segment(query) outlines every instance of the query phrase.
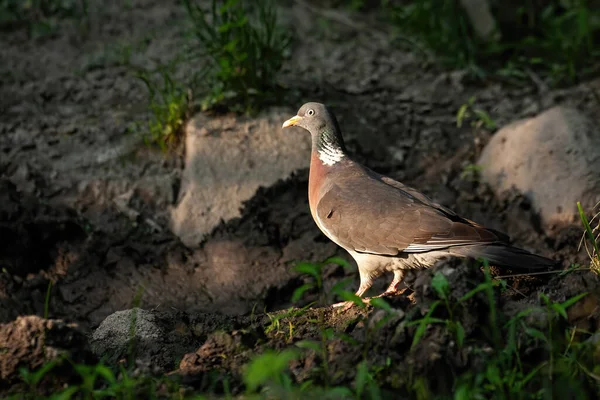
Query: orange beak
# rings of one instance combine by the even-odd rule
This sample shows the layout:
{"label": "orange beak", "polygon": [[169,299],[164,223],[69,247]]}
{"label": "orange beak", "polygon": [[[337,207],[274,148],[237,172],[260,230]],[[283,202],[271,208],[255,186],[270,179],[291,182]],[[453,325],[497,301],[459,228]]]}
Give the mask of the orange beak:
{"label": "orange beak", "polygon": [[297,125],[300,120],[303,118],[297,115],[285,121],[282,126],[282,129],[288,127]]}

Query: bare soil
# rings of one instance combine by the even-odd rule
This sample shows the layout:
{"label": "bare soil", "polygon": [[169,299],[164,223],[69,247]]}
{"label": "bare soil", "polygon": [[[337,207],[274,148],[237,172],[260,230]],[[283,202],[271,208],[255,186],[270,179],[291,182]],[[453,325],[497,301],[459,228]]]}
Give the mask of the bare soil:
{"label": "bare soil", "polygon": [[[216,368],[239,378],[242,365],[257,351],[267,348],[283,349],[290,343],[288,334],[265,331],[270,322],[264,313],[289,308],[292,291],[305,280],[291,269],[298,260],[319,261],[336,254],[349,258],[322,235],[310,217],[307,200],[307,170],[300,170],[271,186],[261,188],[243,206],[240,217],[221,222],[199,246],[188,249],[169,229],[169,211],[177,202],[183,165],[183,151],[166,154],[146,146],[140,136],[128,131],[129,125],[146,117],[146,90],[133,76],[129,64],[149,64],[168,59],[184,48],[185,13],[174,1],[136,0],[126,7],[118,0],[94,5],[86,29],[75,19],[63,19],[54,35],[30,40],[23,28],[0,35],[0,215],[0,319],[5,333],[19,315],[44,316],[46,294],[49,289],[48,317],[77,324],[89,333],[113,312],[137,306],[166,313],[163,318],[182,320],[190,333],[187,350],[179,369],[197,389],[206,384],[201,375]],[[465,216],[508,233],[519,246],[568,263],[586,261],[586,255],[577,249],[582,230],[578,226],[550,234],[542,231],[525,198],[516,194],[500,201],[482,184],[460,178],[464,167],[474,162],[492,133],[466,124],[457,128],[456,111],[474,95],[478,107],[487,111],[499,127],[557,104],[568,104],[597,119],[600,80],[587,81],[571,88],[551,90],[534,84],[516,87],[498,80],[471,82],[463,72],[445,72],[419,59],[401,42],[391,40],[393,32],[369,13],[358,19],[342,10],[325,15],[309,3],[288,1],[281,4],[282,18],[297,37],[279,80],[291,93],[285,106],[293,113],[304,101],[317,100],[334,107],[351,153],[361,162],[417,188]],[[483,358],[456,348],[442,328],[429,333],[416,353],[408,353],[414,328],[398,330],[400,315],[370,342],[367,351],[384,364],[389,357],[394,367],[383,382],[391,391],[406,370],[430,374],[449,367],[459,371],[479,366]],[[597,276],[582,272],[563,278],[510,280],[514,290],[500,297],[506,315],[536,301],[539,290],[560,301],[587,290],[595,296],[574,319],[592,331],[598,329],[597,301],[600,289]],[[356,310],[342,316],[328,307],[316,307],[305,316],[294,318],[294,339],[319,339],[319,330],[310,320],[319,318],[336,330],[361,339],[378,313]],[[336,338],[329,348],[330,384],[351,383],[362,352]],[[415,293],[416,306],[405,298],[392,299],[392,304],[408,313],[425,310],[435,296],[428,282],[434,271],[422,271],[406,281]],[[447,264],[455,271],[449,279],[456,299],[483,278],[478,270],[461,264]],[[469,336],[484,322],[486,313],[474,301],[461,318]],[[320,356],[313,354],[291,369],[298,382],[308,379]],[[349,275],[357,285],[356,273],[331,266],[326,269],[326,287]],[[207,327],[199,334],[191,328],[198,319]],[[159,366],[164,373],[174,370],[172,363]],[[195,67],[190,65],[178,72],[183,75]],[[24,361],[25,365],[38,366],[41,362]]]}

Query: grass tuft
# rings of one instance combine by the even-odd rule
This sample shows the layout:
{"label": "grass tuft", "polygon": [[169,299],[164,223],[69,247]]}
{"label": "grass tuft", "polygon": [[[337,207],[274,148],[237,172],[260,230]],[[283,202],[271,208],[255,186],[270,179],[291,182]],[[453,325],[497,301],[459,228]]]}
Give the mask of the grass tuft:
{"label": "grass tuft", "polygon": [[283,386],[289,392],[291,388],[291,379],[283,372],[287,369],[290,362],[299,358],[299,352],[294,349],[288,349],[281,352],[268,351],[254,358],[247,366],[244,376],[244,380],[248,393],[254,393],[260,386],[268,384],[275,384]]}
{"label": "grass tuft", "polygon": [[191,104],[192,92],[188,87],[173,79],[173,65],[161,65],[154,71],[141,69],[136,72],[136,77],[143,82],[149,93],[149,104],[150,116],[146,123],[136,123],[136,131],[143,132],[144,141],[149,145],[158,145],[162,151],[166,151],[173,145],[177,144],[183,135],[184,123],[190,116],[192,108]]}
{"label": "grass tuft", "polygon": [[[600,219],[596,221],[596,225],[593,229],[590,223],[600,216],[600,213],[595,214],[589,222],[587,217],[580,202],[577,202],[577,206],[580,218],[584,227],[584,231],[582,241],[584,244],[591,263],[589,268],[597,274],[600,274]],[[587,246],[590,241],[591,249]],[[588,240],[585,240],[586,236]],[[597,204],[595,208],[599,205]]]}
{"label": "grass tuft", "polygon": [[47,288],[46,293],[44,304],[44,310],[43,317],[44,319],[48,319],[49,315],[49,310],[51,297],[51,293],[53,285],[53,281],[49,280]]}
{"label": "grass tuft", "polygon": [[483,127],[484,128],[491,131],[496,129],[496,123],[485,110],[482,109],[475,106],[475,97],[472,97],[458,109],[456,116],[456,124],[458,128],[462,127],[463,123],[467,121],[470,121],[472,127],[478,129]]}
{"label": "grass tuft", "polygon": [[212,1],[209,10],[205,10],[199,1],[192,0],[182,0],[193,25],[194,46],[192,48],[192,55],[208,63],[201,73],[202,84],[206,86],[206,93],[200,103],[202,110],[213,109],[229,110],[237,112],[248,113],[257,111],[261,106],[276,103],[278,99],[278,88],[275,77],[281,68],[291,40],[291,35],[279,26],[275,5],[269,0],[246,1],[242,0]]}
{"label": "grass tuft", "polygon": [[[145,123],[134,123],[133,130],[142,134],[147,145],[157,145],[165,152],[182,137],[185,124],[195,110],[224,112],[229,111],[251,114],[268,105],[278,103],[280,91],[276,79],[291,41],[291,36],[279,26],[275,4],[270,0],[259,0],[252,2],[245,0],[212,0],[207,10],[205,4],[194,0],[181,0],[192,23],[191,37],[184,55],[178,55],[169,63],[160,65],[155,69],[137,68],[135,75],[148,89],[150,117]],[[182,61],[199,66],[197,71],[183,81],[174,79],[176,68]]]}
{"label": "grass tuft", "polygon": [[[186,122],[195,110],[224,112],[229,111],[252,114],[265,106],[278,103],[280,91],[276,81],[277,74],[281,68],[291,40],[291,35],[280,27],[274,3],[270,0],[258,0],[254,3],[247,0],[211,0],[210,6],[195,0],[181,0],[192,24],[191,34],[184,54],[180,54],[168,63],[159,65],[156,69],[137,68],[135,75],[148,89],[150,117],[145,123],[135,123],[133,127],[135,132],[141,132],[147,144],[159,146],[164,152],[179,142]],[[176,68],[182,61],[197,66],[196,71],[183,80],[174,79]]]}
{"label": "grass tuft", "polygon": [[391,5],[384,1],[394,22],[400,30],[416,37],[444,67],[470,70],[476,76],[482,77],[490,73],[520,81],[532,79],[539,74],[543,80],[554,86],[573,83],[594,69],[594,61],[600,54],[600,50],[592,44],[600,38],[600,11],[588,0],[563,1],[559,0],[508,4],[491,0],[491,12],[497,23],[495,35],[486,40],[479,39],[473,30],[466,12],[459,1],[443,0],[414,0],[409,4]]}
{"label": "grass tuft", "polygon": [[88,0],[0,0],[0,31],[8,31],[20,28],[25,27],[30,37],[35,38],[46,36],[54,33],[57,28],[57,18],[79,17],[84,24],[88,22]]}
{"label": "grass tuft", "polygon": [[[569,323],[567,310],[588,294],[582,293],[562,302],[555,302],[543,293],[538,294],[540,305],[522,309],[510,318],[500,311],[488,267],[484,264],[485,281],[474,288],[453,303],[449,303],[449,287],[445,278],[439,273],[434,276],[431,284],[440,299],[432,303],[425,317],[408,322],[406,326],[417,326],[413,339],[412,350],[423,346],[419,342],[433,323],[445,326],[449,336],[455,338],[459,347],[468,346],[473,356],[485,358],[485,363],[481,368],[457,371],[452,383],[455,399],[520,399],[563,398],[570,393],[583,399],[592,387],[597,386],[593,360],[588,355],[594,344],[588,340],[593,334],[580,330]],[[458,311],[466,312],[464,302],[480,293],[479,301],[486,301],[488,309],[488,327],[479,327],[484,337],[473,337],[471,332],[456,330]],[[417,385],[414,390],[428,389]],[[421,386],[432,381],[420,381]]]}

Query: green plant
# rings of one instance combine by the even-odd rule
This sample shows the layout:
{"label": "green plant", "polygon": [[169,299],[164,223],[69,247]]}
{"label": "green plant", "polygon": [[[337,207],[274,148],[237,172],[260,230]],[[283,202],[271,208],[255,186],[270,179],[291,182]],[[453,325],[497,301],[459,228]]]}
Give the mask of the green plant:
{"label": "green plant", "polygon": [[357,399],[368,398],[372,400],[378,400],[382,398],[380,389],[373,375],[369,369],[368,365],[366,361],[363,361],[357,365],[357,370],[354,384],[355,394]]}
{"label": "green plant", "polygon": [[475,34],[465,11],[459,1],[443,0],[415,0],[409,4],[395,5],[385,2],[392,19],[401,31],[413,35],[433,53],[438,61],[447,67],[465,69],[480,77],[492,73],[519,80],[532,79],[536,70],[541,76],[541,80],[547,80],[554,85],[573,82],[593,67],[593,61],[600,53],[593,45],[600,33],[600,13],[590,0],[531,2],[506,4],[496,1],[491,1],[492,13],[497,20],[497,34],[487,40],[482,40]]}
{"label": "green plant", "polygon": [[[294,361],[299,359],[301,355],[298,349],[290,348],[278,352],[269,350],[253,358],[244,368],[243,380],[246,387],[246,395],[250,396],[257,393],[261,394],[260,398],[277,398],[298,399],[309,398],[332,399],[348,399],[352,398],[352,391],[345,387],[321,387],[315,385],[309,380],[301,384],[294,383],[287,372],[290,362]],[[299,348],[312,348],[312,346],[304,346],[299,342]]]}
{"label": "green plant", "polygon": [[[440,273],[435,274],[431,284],[439,299],[431,304],[425,317],[408,322],[405,326],[417,326],[413,339],[412,350],[418,345],[431,324],[441,324],[445,326],[450,336],[454,337],[459,348],[464,347],[468,340],[471,349],[486,361],[481,369],[461,371],[454,379],[454,399],[518,399],[561,398],[570,392],[584,394],[586,385],[593,385],[596,378],[592,360],[586,354],[591,345],[584,339],[590,335],[569,325],[567,310],[588,294],[582,293],[563,302],[555,302],[543,293],[538,294],[542,306],[525,308],[506,321],[497,304],[494,287],[500,283],[492,280],[487,263],[483,263],[485,280],[453,303],[450,302],[448,280]],[[480,292],[488,305],[488,326],[479,328],[485,333],[485,340],[469,338],[457,318],[457,311],[464,302]],[[428,393],[427,382],[416,379],[412,385],[413,389]],[[523,358],[524,349],[528,349],[529,355]],[[446,312],[440,313],[442,307]]]}
{"label": "green plant", "polygon": [[294,308],[280,312],[276,313],[266,313],[271,323],[266,327],[265,332],[267,335],[273,332],[276,334],[282,334],[281,321],[287,320],[288,324],[288,330],[287,334],[290,342],[293,338],[293,330],[292,319],[296,317],[302,316],[306,311],[309,308],[314,304],[311,303],[299,309]]}
{"label": "green plant", "polygon": [[[580,218],[584,227],[584,232],[582,240],[584,243],[587,252],[591,262],[590,267],[596,274],[600,274],[600,223],[599,221],[593,229],[589,223],[594,221],[600,214],[600,213],[595,214],[589,222],[587,218],[580,202],[577,202],[577,206]],[[588,241],[589,241],[592,249],[588,248]],[[586,235],[588,240],[585,240]]]}
{"label": "green plant", "polygon": [[463,169],[461,172],[460,177],[463,180],[477,182],[480,178],[480,174],[483,168],[481,165],[473,164],[467,164]]}
{"label": "green plant", "polygon": [[[456,338],[459,347],[463,346],[465,335],[464,329],[460,321],[454,321],[454,315],[455,305],[451,306],[448,298],[449,286],[448,281],[442,273],[437,272],[432,279],[432,286],[436,292],[440,299],[435,301],[430,305],[426,315],[422,318],[409,322],[406,326],[418,326],[414,334],[411,348],[414,349],[423,337],[428,327],[432,324],[445,324],[447,328],[451,331]],[[480,291],[487,289],[488,282],[480,285],[468,293],[460,299],[457,304],[464,302]],[[449,319],[434,318],[434,314],[438,307],[444,305],[449,313]]]}
{"label": "green plant", "polygon": [[[341,388],[333,389],[329,386],[330,378],[330,374],[328,362],[328,342],[336,336],[333,330],[325,322],[323,309],[317,310],[318,314],[316,319],[311,319],[310,322],[315,324],[319,327],[320,341],[308,340],[302,340],[296,343],[296,346],[300,348],[314,350],[321,360],[321,364],[315,368],[324,384],[327,390],[342,390]],[[321,303],[324,303],[328,297],[324,290],[323,281],[323,268],[329,264],[335,264],[347,268],[351,268],[350,264],[342,258],[338,257],[331,257],[321,262],[300,262],[294,268],[297,272],[308,275],[311,279],[310,281],[297,288],[292,295],[292,302],[296,302],[300,300],[307,291],[316,289]],[[331,292],[345,299],[352,299],[358,303],[362,308],[366,305],[354,294],[342,289],[349,283],[349,279],[344,279],[334,285]],[[359,344],[347,335],[340,335],[341,340],[350,341],[354,346]],[[306,308],[313,305],[311,302]]]}
{"label": "green plant", "polygon": [[478,50],[477,44],[472,38],[472,34],[467,16],[460,8],[458,2],[443,0],[417,0],[409,4],[395,5],[388,1],[384,2],[384,6],[390,13],[392,20],[399,28],[403,32],[415,35],[427,48],[437,55],[443,64],[454,67],[466,67],[475,65]]}
{"label": "green plant", "polygon": [[483,127],[489,130],[494,130],[496,127],[495,121],[493,120],[485,110],[479,108],[474,105],[475,101],[475,97],[471,96],[467,102],[462,105],[457,112],[456,119],[456,123],[458,128],[462,127],[463,122],[470,119],[472,128],[479,128]]}
{"label": "green plant", "polygon": [[296,360],[299,356],[299,351],[292,349],[287,349],[278,353],[273,351],[268,351],[256,357],[247,364],[244,374],[244,382],[248,393],[253,393],[260,387],[264,385],[276,385],[282,387],[286,392],[290,392],[292,384],[291,380],[285,372],[288,368],[289,364],[292,360]]}
{"label": "green plant", "polygon": [[197,45],[192,51],[193,57],[206,59],[207,65],[201,74],[201,82],[209,88],[201,102],[202,109],[224,108],[239,112],[252,112],[264,105],[277,101],[278,88],[276,82],[276,76],[280,69],[289,46],[291,38],[289,34],[279,26],[275,6],[270,0],[247,1],[243,0],[230,0],[224,1],[212,0],[210,10],[205,11],[198,1],[190,0],[182,0],[193,25],[193,34]]}
{"label": "green plant", "polygon": [[49,309],[51,294],[52,287],[54,283],[50,280],[48,283],[44,304],[44,313],[43,315],[44,319],[48,319],[49,313]]}
{"label": "green plant", "polygon": [[31,371],[26,368],[22,367],[19,370],[20,375],[22,380],[29,388],[30,393],[34,393],[37,386],[54,368],[61,364],[63,360],[59,358],[57,358],[46,363],[36,370],[35,371]]}
{"label": "green plant", "polygon": [[143,82],[149,93],[149,108],[151,113],[149,118],[145,124],[136,123],[136,130],[142,133],[144,140],[148,145],[157,144],[164,151],[177,142],[182,136],[185,121],[189,118],[191,110],[191,89],[172,78],[175,63],[170,65],[161,65],[154,71],[141,69],[136,72],[136,77]]}
{"label": "green plant", "polygon": [[131,318],[129,326],[128,351],[128,365],[131,366],[135,365],[135,360],[137,348],[137,332],[136,334],[138,323],[137,324],[138,311],[139,313],[142,298],[145,287],[143,283],[138,286],[132,302],[131,314]]}
{"label": "green plant", "polygon": [[131,66],[131,59],[134,52],[143,50],[148,45],[148,41],[144,40],[134,44],[121,41],[116,42],[110,45],[104,46],[97,51],[85,56],[84,60],[77,71],[77,76],[83,76],[89,71],[96,69],[105,68],[113,66]]}
{"label": "green plant", "polygon": [[565,2],[557,1],[550,1],[545,8],[537,12],[522,7],[518,10],[521,17],[531,22],[531,29],[528,33],[516,46],[516,53],[522,62],[528,62],[532,68],[540,67],[548,70],[553,83],[573,82],[580,73],[579,69],[584,69],[590,58],[594,58],[598,53],[593,44],[598,35],[600,24],[598,10],[589,0],[574,0]]}
{"label": "green plant", "polygon": [[[483,398],[504,399],[521,398],[526,399],[555,397],[560,398],[568,393],[582,393],[582,384],[586,381],[582,377],[590,374],[584,364],[589,364],[583,354],[589,346],[585,341],[574,341],[577,328],[561,327],[567,318],[566,309],[574,304],[587,294],[583,293],[561,303],[552,302],[546,295],[539,295],[546,307],[532,307],[519,312],[502,327],[505,337],[488,357],[486,368],[477,374],[470,371],[461,375],[457,381],[457,399]],[[545,318],[546,332],[528,324],[526,318],[534,315]],[[522,358],[525,345],[540,349],[542,357],[536,358]]]}
{"label": "green plant", "polygon": [[347,5],[348,9],[352,11],[360,11],[364,6],[365,8],[365,0],[350,0]]}
{"label": "green plant", "polygon": [[[192,396],[184,395],[183,389],[177,381],[164,377],[155,377],[131,374],[122,366],[116,370],[112,369],[101,363],[91,365],[75,363],[67,359],[58,359],[47,363],[35,371],[29,371],[25,369],[20,370],[23,381],[29,385],[29,392],[16,394],[8,399],[20,400],[24,398],[56,400],[81,399],[104,399],[108,398],[127,399],[147,398],[151,399],[162,398],[177,400],[194,398],[199,400],[205,398],[197,394]],[[70,365],[74,375],[79,377],[78,382],[69,384],[47,396],[42,396],[37,390],[43,379],[50,376],[56,367]]]}
{"label": "green plant", "polygon": [[83,23],[87,24],[88,18],[88,10],[89,6],[87,0],[0,0],[0,30],[8,30],[20,27],[26,27],[30,37],[36,37],[45,36],[55,31],[57,27],[57,18],[76,17],[81,17]]}
{"label": "green plant", "polygon": [[[347,269],[351,269],[351,265],[344,259],[340,257],[330,257],[323,261],[319,262],[299,262],[294,268],[295,271],[309,276],[312,280],[295,289],[292,295],[291,301],[294,303],[298,302],[304,295],[308,291],[313,290],[317,290],[321,302],[325,301],[326,296],[323,290],[323,281],[322,276],[324,267],[329,264],[335,264]],[[356,301],[357,295],[341,290],[347,284],[348,280],[342,280],[335,285],[331,291],[336,294],[347,297],[352,300]]]}

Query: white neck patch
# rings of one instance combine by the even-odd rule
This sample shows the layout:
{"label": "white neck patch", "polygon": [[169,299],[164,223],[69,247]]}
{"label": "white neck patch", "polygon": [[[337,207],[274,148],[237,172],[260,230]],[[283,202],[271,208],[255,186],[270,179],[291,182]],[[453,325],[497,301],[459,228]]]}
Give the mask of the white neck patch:
{"label": "white neck patch", "polygon": [[345,156],[342,150],[334,147],[329,144],[325,144],[323,147],[318,150],[318,155],[320,160],[326,165],[331,166],[338,162],[342,160]]}

